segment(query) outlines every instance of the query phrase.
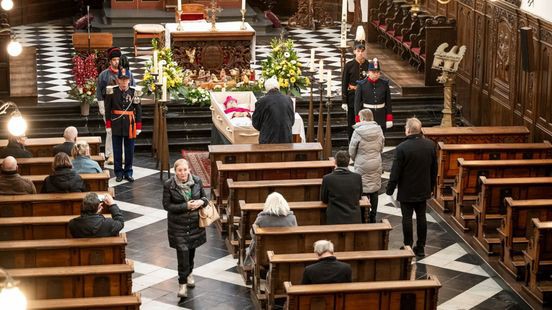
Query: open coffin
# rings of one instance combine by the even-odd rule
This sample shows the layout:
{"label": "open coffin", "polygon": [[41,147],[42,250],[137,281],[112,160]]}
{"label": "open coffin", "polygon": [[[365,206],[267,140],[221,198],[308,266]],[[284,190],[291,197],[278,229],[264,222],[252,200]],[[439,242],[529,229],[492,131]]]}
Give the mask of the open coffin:
{"label": "open coffin", "polygon": [[241,117],[233,117],[232,113],[227,114],[223,112],[226,110],[224,103],[229,95],[237,100],[239,107],[250,109],[252,115],[255,108],[256,98],[253,92],[245,91],[243,92],[210,92],[211,100],[212,121],[221,134],[222,133],[232,144],[258,144],[259,132],[251,125],[251,118]]}

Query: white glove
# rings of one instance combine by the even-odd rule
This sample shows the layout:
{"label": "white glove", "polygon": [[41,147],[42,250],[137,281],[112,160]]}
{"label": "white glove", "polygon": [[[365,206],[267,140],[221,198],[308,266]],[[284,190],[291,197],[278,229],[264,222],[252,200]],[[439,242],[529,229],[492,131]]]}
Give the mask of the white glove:
{"label": "white glove", "polygon": [[386,121],[386,128],[390,128],[393,127],[393,121]]}
{"label": "white glove", "polygon": [[347,104],[342,104],[341,107],[343,110],[347,112],[348,111],[348,107]]}
{"label": "white glove", "polygon": [[136,133],[137,136],[143,131],[141,130],[137,130]]}
{"label": "white glove", "polygon": [[110,134],[112,130],[110,129],[112,128],[106,128],[106,133]]}
{"label": "white glove", "polygon": [[105,105],[103,100],[99,101],[98,100],[98,104],[99,112],[102,116],[105,115]]}

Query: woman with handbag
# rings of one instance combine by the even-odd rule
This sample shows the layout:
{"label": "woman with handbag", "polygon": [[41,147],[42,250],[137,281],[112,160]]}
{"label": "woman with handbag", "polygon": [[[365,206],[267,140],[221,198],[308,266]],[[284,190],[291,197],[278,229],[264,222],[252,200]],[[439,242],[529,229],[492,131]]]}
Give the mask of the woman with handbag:
{"label": "woman with handbag", "polygon": [[206,195],[200,178],[191,174],[189,168],[188,162],[184,159],[179,159],[174,164],[175,175],[168,180],[164,185],[163,200],[163,207],[168,213],[167,217],[168,227],[168,235],[170,247],[175,248],[177,253],[179,284],[178,297],[187,298],[187,287],[193,288],[195,284],[192,274],[194,263],[195,249],[206,242],[206,237],[205,228],[199,226],[199,209],[209,206],[209,201]]}

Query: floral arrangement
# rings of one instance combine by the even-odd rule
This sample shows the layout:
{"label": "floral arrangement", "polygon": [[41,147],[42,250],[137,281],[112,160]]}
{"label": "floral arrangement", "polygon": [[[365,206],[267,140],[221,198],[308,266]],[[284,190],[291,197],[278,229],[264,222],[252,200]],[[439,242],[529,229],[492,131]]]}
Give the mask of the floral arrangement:
{"label": "floral arrangement", "polygon": [[282,93],[290,94],[300,98],[300,90],[305,88],[310,85],[310,81],[308,77],[302,76],[301,69],[302,65],[298,60],[297,52],[294,49],[294,42],[290,39],[285,40],[280,38],[274,38],[271,42],[271,46],[272,50],[267,59],[262,61],[261,65],[262,71],[262,76],[263,80],[270,78],[275,76],[278,80]]}
{"label": "floral arrangement", "polygon": [[209,91],[205,89],[198,87],[188,87],[190,88],[186,88],[183,94],[186,99],[186,103],[190,105],[207,106],[209,106],[211,102]]}
{"label": "floral arrangement", "polygon": [[[158,62],[163,63],[163,76],[167,78],[167,92],[173,97],[177,98],[185,92],[183,85],[184,73],[182,68],[174,61],[171,49],[169,48],[158,49],[156,40],[152,41],[153,48],[158,50]],[[146,63],[146,67],[143,79],[140,84],[145,87],[147,95],[151,95],[156,89],[155,80],[156,76],[152,75],[153,69],[153,55]]]}
{"label": "floral arrangement", "polygon": [[94,102],[96,93],[96,80],[98,76],[98,71],[96,67],[96,54],[92,53],[85,57],[78,55],[74,55],[72,59],[73,68],[72,73],[75,80],[67,82],[70,89],[68,95],[70,99],[78,100],[79,102],[91,104]]}

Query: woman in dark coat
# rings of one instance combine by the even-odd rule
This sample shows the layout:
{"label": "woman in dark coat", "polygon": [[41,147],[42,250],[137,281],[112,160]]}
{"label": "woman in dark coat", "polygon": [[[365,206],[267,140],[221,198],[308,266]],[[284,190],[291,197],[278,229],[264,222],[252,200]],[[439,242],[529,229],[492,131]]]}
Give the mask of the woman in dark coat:
{"label": "woman in dark coat", "polygon": [[171,177],[164,185],[163,200],[163,208],[168,211],[168,235],[170,247],[175,248],[177,252],[179,283],[178,297],[187,297],[187,287],[194,287],[195,283],[192,274],[194,263],[195,249],[206,242],[206,236],[205,229],[199,226],[199,209],[208,205],[209,201],[207,198],[200,178],[191,174],[189,168],[188,162],[184,159],[179,159],[174,163],[175,176]]}
{"label": "woman in dark coat", "polygon": [[40,193],[59,193],[80,192],[84,192],[88,191],[86,184],[76,172],[72,170],[73,166],[69,157],[66,153],[60,152],[55,155],[54,160],[52,165],[53,173],[45,179]]}

